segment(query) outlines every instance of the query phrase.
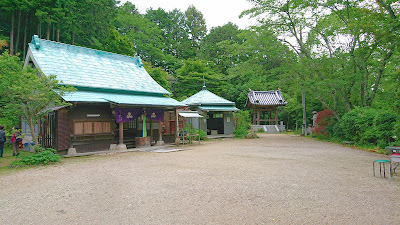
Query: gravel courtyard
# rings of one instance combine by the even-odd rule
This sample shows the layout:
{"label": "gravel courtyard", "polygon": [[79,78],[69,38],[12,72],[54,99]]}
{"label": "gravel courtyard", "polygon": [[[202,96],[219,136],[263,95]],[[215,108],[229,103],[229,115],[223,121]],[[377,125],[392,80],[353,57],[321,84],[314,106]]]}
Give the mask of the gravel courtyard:
{"label": "gravel courtyard", "polygon": [[183,151],[165,153],[143,152],[134,152],[76,158],[65,160],[62,164],[25,170],[0,177],[0,224],[254,224],[400,224],[400,175],[389,184],[387,179],[372,176],[372,163],[374,159],[388,159],[386,156],[345,147],[335,144],[289,135],[261,135],[259,139],[251,140],[224,140],[203,142],[199,145],[185,146]]}

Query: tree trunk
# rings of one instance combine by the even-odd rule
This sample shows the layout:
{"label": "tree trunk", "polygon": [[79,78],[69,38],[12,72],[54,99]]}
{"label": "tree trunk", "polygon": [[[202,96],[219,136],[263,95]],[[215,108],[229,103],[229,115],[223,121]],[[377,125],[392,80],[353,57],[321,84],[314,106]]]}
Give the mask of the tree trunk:
{"label": "tree trunk", "polygon": [[32,139],[35,144],[35,146],[40,146],[37,144],[39,144],[36,136],[35,129],[33,122],[33,120],[32,115],[28,115],[28,118],[27,119],[30,127]]}
{"label": "tree trunk", "polygon": [[27,31],[28,23],[29,13],[26,13],[25,18],[24,31],[23,46],[23,57],[26,57],[26,53],[27,39]]}
{"label": "tree trunk", "polygon": [[49,40],[50,40],[50,30],[51,24],[49,21],[47,24],[47,30],[46,39]]}
{"label": "tree trunk", "polygon": [[303,122],[302,131],[304,136],[307,136],[307,128],[306,113],[306,105],[305,92],[306,91],[302,90],[302,100],[303,116]]}
{"label": "tree trunk", "polygon": [[394,52],[395,46],[395,44],[393,44],[393,46],[382,61],[380,66],[379,69],[378,75],[376,77],[374,85],[373,90],[370,97],[369,98],[367,104],[367,106],[372,106],[373,101],[377,91],[379,87],[381,77],[382,77],[384,69],[385,69],[386,65],[389,61]]}
{"label": "tree trunk", "polygon": [[71,45],[74,45],[74,31],[72,31],[72,40]]}
{"label": "tree trunk", "polygon": [[36,32],[40,39],[41,35],[40,36],[41,29],[41,22],[39,18],[37,18],[37,32]]}
{"label": "tree trunk", "polygon": [[20,36],[21,19],[21,10],[18,10],[18,20],[17,31],[17,35],[15,44],[14,48],[15,46],[15,51],[14,51],[16,55],[18,52],[18,48]]}
{"label": "tree trunk", "polygon": [[56,41],[59,42],[59,35],[60,29],[57,29],[56,36]]}
{"label": "tree trunk", "polygon": [[12,12],[11,20],[11,24],[10,39],[10,46],[9,51],[10,49],[10,55],[12,55],[15,53],[13,52],[14,46],[14,24],[15,12],[16,11]]}

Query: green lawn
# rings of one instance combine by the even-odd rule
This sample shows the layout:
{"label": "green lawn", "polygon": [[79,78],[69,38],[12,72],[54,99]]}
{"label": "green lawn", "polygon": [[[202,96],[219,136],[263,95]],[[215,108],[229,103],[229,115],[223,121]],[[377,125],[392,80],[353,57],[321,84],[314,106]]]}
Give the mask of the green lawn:
{"label": "green lawn", "polygon": [[1,158],[0,159],[0,175],[3,175],[11,172],[14,171],[22,169],[23,168],[9,168],[9,166],[12,162],[25,156],[28,156],[34,153],[24,151],[23,149],[20,149],[20,155],[16,157],[17,156],[12,156],[12,151],[11,147],[9,143],[7,143],[4,147],[3,157]]}

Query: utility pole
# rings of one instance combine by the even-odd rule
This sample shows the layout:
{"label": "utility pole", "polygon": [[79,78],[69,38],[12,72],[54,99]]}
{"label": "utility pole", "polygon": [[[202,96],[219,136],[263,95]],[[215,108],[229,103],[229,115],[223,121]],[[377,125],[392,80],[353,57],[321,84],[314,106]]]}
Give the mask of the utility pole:
{"label": "utility pole", "polygon": [[307,136],[307,128],[306,113],[306,107],[305,96],[305,92],[303,88],[302,93],[302,98],[303,114],[303,126],[302,124],[303,134],[305,136]]}

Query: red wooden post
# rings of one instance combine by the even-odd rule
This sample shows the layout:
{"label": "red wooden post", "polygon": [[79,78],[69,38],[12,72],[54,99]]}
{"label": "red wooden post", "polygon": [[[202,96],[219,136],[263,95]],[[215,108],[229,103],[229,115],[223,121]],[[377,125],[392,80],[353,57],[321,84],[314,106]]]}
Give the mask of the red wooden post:
{"label": "red wooden post", "polygon": [[123,122],[120,122],[119,125],[119,144],[123,144]]}
{"label": "red wooden post", "polygon": [[253,125],[256,125],[257,124],[256,119],[256,111],[254,108],[253,117]]}
{"label": "red wooden post", "polygon": [[175,122],[176,120],[175,125],[176,126],[175,133],[175,141],[176,145],[180,146],[179,145],[179,140],[180,142],[179,137],[179,116],[177,108],[176,110],[176,115]]}
{"label": "red wooden post", "polygon": [[162,121],[159,121],[159,140],[157,141],[162,141]]}

